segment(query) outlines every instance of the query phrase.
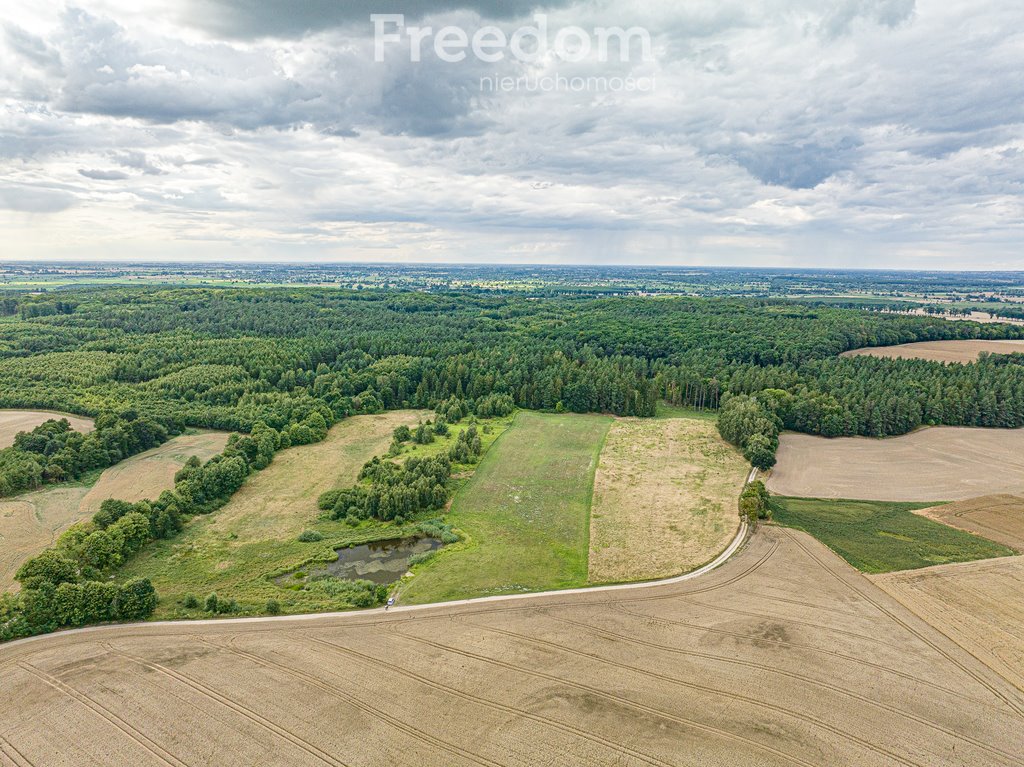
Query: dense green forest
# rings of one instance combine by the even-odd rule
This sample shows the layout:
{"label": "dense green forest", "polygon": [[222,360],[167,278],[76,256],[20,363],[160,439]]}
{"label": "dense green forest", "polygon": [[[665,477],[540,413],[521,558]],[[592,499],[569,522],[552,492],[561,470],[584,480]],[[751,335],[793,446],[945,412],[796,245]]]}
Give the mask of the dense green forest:
{"label": "dense green forest", "polygon": [[[1024,370],[1019,356],[992,356],[970,365],[837,356],[848,349],[934,339],[1023,337],[1024,329],[767,300],[660,297],[583,298],[321,289],[152,289],[106,288],[8,296],[0,329],[0,407],[53,409],[97,416],[96,433],[84,437],[57,423],[45,424],[0,454],[0,487],[12,492],[105,466],[191,426],[236,430],[223,455],[179,471],[174,491],[136,505],[108,501],[92,522],[71,529],[44,555],[28,562],[19,574],[23,593],[0,600],[0,624],[5,638],[113,618],[143,617],[152,601],[143,583],[113,587],[106,581],[116,568],[150,540],[177,534],[184,517],[214,510],[282,448],[322,440],[331,424],[351,414],[410,407],[436,409],[436,423],[395,439],[421,441],[465,416],[504,414],[514,407],[652,417],[658,401],[721,410],[720,429],[756,466],[771,466],[781,428],[831,436],[903,434],[925,423],[1011,427],[1024,426]],[[364,483],[321,502],[336,518],[406,519],[444,504],[451,462],[471,463],[480,452],[469,431],[453,454],[403,465],[381,461],[364,469]]]}

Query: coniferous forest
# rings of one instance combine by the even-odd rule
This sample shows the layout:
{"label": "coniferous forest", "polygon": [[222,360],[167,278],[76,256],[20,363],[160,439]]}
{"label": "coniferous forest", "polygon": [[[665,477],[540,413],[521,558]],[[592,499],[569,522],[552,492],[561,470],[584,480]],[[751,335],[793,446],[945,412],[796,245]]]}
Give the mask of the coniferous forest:
{"label": "coniferous forest", "polygon": [[[1024,427],[1024,369],[1020,355],[983,357],[977,364],[958,364],[837,356],[850,349],[936,339],[1024,337],[1024,329],[793,303],[772,299],[652,297],[553,297],[405,291],[313,289],[83,288],[51,294],[8,296],[0,329],[0,407],[55,409],[96,417],[96,431],[82,436],[60,421],[48,422],[0,452],[0,494],[8,495],[78,477],[160,443],[190,426],[236,431],[223,454],[202,465],[194,460],[178,474],[174,491],[137,504],[108,500],[90,524],[69,529],[47,552],[27,562],[18,575],[23,592],[0,603],[3,639],[101,620],[144,617],[156,602],[149,583],[111,584],[109,574],[150,540],[174,536],[188,516],[214,511],[281,448],[320,441],[332,424],[347,416],[398,408],[429,408],[452,424],[464,415],[505,413],[514,408],[652,417],[659,401],[719,411],[719,430],[759,468],[771,467],[782,428],[829,436],[903,434],[925,424]],[[399,518],[444,504],[449,461],[473,461],[473,445],[468,442],[462,453],[412,465],[373,464],[364,469],[373,489],[348,491],[320,502],[337,517]]]}

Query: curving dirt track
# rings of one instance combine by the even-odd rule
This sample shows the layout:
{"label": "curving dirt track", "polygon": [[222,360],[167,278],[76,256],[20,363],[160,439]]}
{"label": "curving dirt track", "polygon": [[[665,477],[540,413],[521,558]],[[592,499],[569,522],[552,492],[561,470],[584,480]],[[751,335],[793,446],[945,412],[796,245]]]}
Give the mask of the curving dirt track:
{"label": "curving dirt track", "polygon": [[728,563],[698,579],[654,587],[434,607],[282,619],[109,627],[11,644],[0,650],[0,764],[27,765],[489,765],[914,765],[918,766],[1019,764],[1024,694],[928,626],[807,535],[766,526]]}

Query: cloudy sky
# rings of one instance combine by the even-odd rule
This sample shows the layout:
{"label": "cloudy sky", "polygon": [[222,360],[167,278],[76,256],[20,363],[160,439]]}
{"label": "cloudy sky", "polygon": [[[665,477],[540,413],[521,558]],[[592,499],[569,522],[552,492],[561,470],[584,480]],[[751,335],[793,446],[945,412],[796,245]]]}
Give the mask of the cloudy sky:
{"label": "cloudy sky", "polygon": [[[0,11],[0,259],[473,261],[1024,269],[1024,10],[1018,0],[562,0],[536,7],[530,0],[179,0],[173,4],[148,0],[7,0]],[[443,61],[429,36],[413,62],[407,37],[381,43],[384,61],[377,61],[372,14],[404,14],[407,28],[456,26],[469,36],[492,25],[508,37],[546,15],[548,49],[537,51],[524,33],[525,61],[504,47],[500,61]],[[638,27],[650,34],[650,56],[637,44],[600,56],[597,29]],[[580,36],[555,37],[574,25],[594,43],[586,56]],[[517,78],[513,88],[489,87],[498,77]]]}

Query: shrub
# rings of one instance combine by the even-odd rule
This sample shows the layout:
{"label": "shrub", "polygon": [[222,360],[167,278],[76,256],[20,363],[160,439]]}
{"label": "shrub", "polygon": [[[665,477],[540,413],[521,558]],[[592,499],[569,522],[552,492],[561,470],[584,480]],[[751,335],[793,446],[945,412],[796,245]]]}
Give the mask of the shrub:
{"label": "shrub", "polygon": [[307,529],[302,532],[298,537],[298,542],[317,542],[322,540],[323,536],[319,531]]}
{"label": "shrub", "polygon": [[199,601],[193,594],[187,595],[183,601],[183,606],[188,609],[194,609],[199,607]]}
{"label": "shrub", "polygon": [[206,598],[204,604],[204,611],[214,613],[218,611],[219,603],[218,597],[216,593],[211,593]]}
{"label": "shrub", "polygon": [[281,608],[279,602],[275,599],[269,599],[266,603],[265,608],[265,612],[271,615],[276,615],[280,613]]}
{"label": "shrub", "polygon": [[770,519],[771,511],[768,502],[770,495],[763,482],[759,480],[749,484],[740,495],[740,513],[748,518],[751,522],[761,519]]}

